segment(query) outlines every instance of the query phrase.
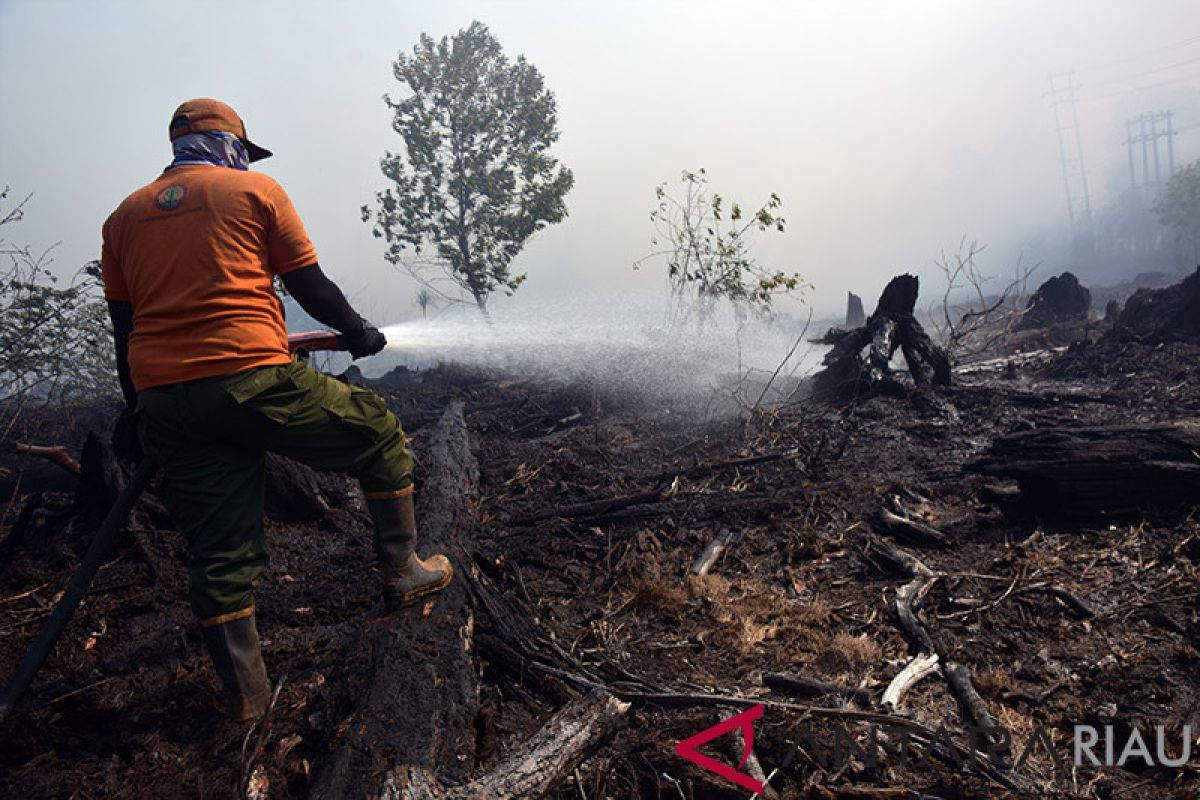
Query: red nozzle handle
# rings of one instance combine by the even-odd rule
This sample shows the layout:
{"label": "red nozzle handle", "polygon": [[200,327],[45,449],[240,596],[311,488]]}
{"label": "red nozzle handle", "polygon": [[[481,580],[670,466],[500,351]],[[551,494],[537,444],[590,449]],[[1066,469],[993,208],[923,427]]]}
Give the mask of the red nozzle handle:
{"label": "red nozzle handle", "polygon": [[303,349],[310,352],[321,351],[340,351],[348,349],[342,336],[330,331],[313,331],[288,335],[288,342],[289,350],[294,352],[298,349]]}

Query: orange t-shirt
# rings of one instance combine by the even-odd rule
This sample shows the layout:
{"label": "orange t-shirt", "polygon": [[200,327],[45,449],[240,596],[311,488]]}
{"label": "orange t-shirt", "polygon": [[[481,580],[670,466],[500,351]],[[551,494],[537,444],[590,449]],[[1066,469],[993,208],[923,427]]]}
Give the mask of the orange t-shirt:
{"label": "orange t-shirt", "polygon": [[207,165],[176,166],[125,199],[103,226],[102,268],[106,299],[131,303],[134,321],[127,357],[136,390],[241,371],[251,367],[287,363],[290,359],[282,304],[272,285],[272,277],[317,263],[316,253],[286,192],[271,178],[263,174]]}

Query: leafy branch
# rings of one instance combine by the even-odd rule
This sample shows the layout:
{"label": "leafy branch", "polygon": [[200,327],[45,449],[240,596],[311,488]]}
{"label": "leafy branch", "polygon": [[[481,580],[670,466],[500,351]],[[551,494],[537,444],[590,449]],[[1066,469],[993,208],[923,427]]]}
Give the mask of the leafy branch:
{"label": "leafy branch", "polygon": [[782,201],[775,192],[756,209],[749,211],[736,202],[729,203],[719,194],[709,191],[705,169],[682,172],[682,196],[671,195],[665,182],[656,187],[657,205],[650,215],[656,233],[651,241],[652,253],[634,263],[635,270],[648,261],[666,261],[668,283],[676,315],[685,320],[695,311],[702,324],[711,317],[718,301],[730,301],[737,311],[769,314],[775,296],[803,288],[800,274],[762,267],[751,254],[750,241],[754,232],[784,232],[786,221],[778,212]]}

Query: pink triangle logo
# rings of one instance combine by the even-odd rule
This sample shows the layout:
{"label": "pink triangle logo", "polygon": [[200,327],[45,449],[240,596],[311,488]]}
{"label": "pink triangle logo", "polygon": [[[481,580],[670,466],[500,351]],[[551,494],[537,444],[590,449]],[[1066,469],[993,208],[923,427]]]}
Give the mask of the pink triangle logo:
{"label": "pink triangle logo", "polygon": [[[764,787],[762,783],[749,775],[738,771],[745,763],[752,751],[754,738],[753,721],[762,717],[764,707],[760,704],[738,714],[678,743],[675,748],[675,753],[709,771],[757,794],[762,794]],[[742,730],[745,748],[737,769],[698,752],[698,748],[716,738],[735,729]]]}

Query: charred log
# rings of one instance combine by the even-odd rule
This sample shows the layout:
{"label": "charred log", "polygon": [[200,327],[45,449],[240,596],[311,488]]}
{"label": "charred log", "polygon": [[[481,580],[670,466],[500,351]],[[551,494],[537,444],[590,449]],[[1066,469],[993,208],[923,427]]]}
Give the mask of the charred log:
{"label": "charred log", "polygon": [[[390,616],[370,622],[353,651],[364,672],[360,703],[339,727],[344,731],[338,748],[320,772],[313,797],[378,796],[397,771],[409,770],[441,776],[453,783],[463,782],[473,765],[478,689],[472,654],[474,620],[467,588],[460,573],[444,591]],[[433,432],[428,450],[426,478],[419,500],[421,535],[419,550],[424,554],[465,543],[473,531],[477,494],[477,467],[471,450],[460,404],[449,408]]]}
{"label": "charred log", "polygon": [[442,787],[433,774],[426,770],[402,767],[390,775],[381,797],[398,800],[515,800],[544,797],[607,737],[624,724],[627,704],[598,689],[558,712],[534,735],[518,747],[490,771],[464,785],[448,789]]}
{"label": "charred log", "polygon": [[1189,508],[1200,496],[1200,419],[1186,419],[1162,424],[1131,427],[1111,426],[1043,429],[1021,432],[995,440],[989,454],[969,467],[974,472],[1016,479],[1020,492],[1017,509],[1047,518],[1088,518],[1135,515]]}

